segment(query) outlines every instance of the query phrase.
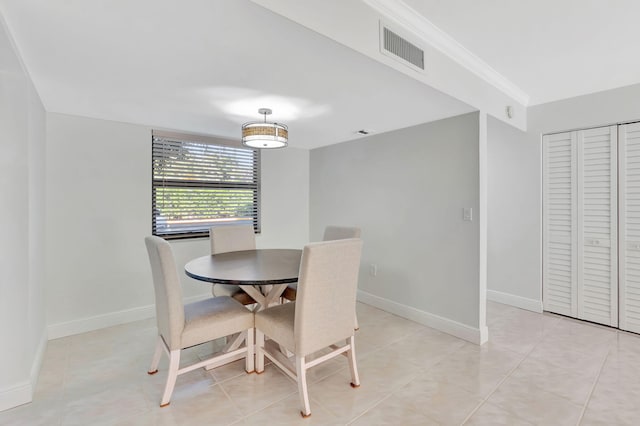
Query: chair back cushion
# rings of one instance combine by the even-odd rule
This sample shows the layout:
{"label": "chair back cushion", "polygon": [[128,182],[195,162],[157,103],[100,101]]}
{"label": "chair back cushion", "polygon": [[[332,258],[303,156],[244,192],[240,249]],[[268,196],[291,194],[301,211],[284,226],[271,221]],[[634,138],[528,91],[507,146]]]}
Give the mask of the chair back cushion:
{"label": "chair back cushion", "polygon": [[185,322],[182,288],[176,267],[174,258],[170,244],[160,237],[154,236],[147,236],[145,240],[151,266],[155,294],[156,316],[159,333],[171,350],[180,349],[181,343],[181,336]]}
{"label": "chair back cushion", "polygon": [[324,234],[323,241],[327,241],[344,239],[353,238],[361,238],[361,232],[360,228],[354,227],[328,226],[325,229]]}
{"label": "chair back cushion", "polygon": [[362,247],[362,241],[358,239],[344,239],[340,240],[314,243],[305,246],[302,256],[298,283],[294,325],[295,353],[300,356],[304,356],[354,335],[356,294]]}
{"label": "chair back cushion", "polygon": [[252,225],[234,225],[232,226],[215,226],[210,228],[210,234],[211,254],[215,254],[235,251],[256,250],[255,235],[254,230]]}

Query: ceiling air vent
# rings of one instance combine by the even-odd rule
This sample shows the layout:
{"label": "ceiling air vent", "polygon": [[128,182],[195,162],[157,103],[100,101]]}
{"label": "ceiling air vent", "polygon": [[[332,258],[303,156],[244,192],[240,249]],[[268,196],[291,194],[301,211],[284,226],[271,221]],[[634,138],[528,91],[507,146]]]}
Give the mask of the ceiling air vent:
{"label": "ceiling air vent", "polygon": [[381,43],[381,52],[397,59],[401,59],[403,63],[405,63],[413,68],[415,68],[424,71],[424,52],[423,50],[391,30],[381,23],[380,27],[381,31],[381,35],[380,39]]}

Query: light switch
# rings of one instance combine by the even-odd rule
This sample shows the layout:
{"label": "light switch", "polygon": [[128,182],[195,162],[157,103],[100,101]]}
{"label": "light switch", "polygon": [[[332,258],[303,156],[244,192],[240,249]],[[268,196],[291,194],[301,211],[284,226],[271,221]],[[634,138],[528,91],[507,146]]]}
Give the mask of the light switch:
{"label": "light switch", "polygon": [[464,208],[463,211],[463,220],[466,221],[472,221],[473,219],[472,212],[472,208]]}

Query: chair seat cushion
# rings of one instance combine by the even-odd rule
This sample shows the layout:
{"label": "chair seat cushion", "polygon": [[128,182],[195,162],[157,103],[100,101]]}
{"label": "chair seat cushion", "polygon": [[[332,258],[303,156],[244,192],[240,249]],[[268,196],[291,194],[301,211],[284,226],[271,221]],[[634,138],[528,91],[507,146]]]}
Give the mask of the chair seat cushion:
{"label": "chair seat cushion", "polygon": [[184,348],[188,347],[246,330],[254,326],[254,315],[240,303],[228,296],[223,296],[208,299],[188,304],[184,306],[185,318],[185,325],[182,333],[181,342],[181,347]]}
{"label": "chair seat cushion", "polygon": [[267,336],[271,338],[290,351],[295,352],[294,328],[295,310],[295,303],[285,303],[287,304],[277,305],[266,309],[255,314],[255,327],[263,332]]}

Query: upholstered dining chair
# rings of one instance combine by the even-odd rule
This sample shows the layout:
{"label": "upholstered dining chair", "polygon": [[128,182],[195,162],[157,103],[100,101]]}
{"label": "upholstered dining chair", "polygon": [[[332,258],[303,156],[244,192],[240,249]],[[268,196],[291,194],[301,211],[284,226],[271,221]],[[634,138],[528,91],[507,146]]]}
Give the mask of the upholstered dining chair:
{"label": "upholstered dining chair", "polygon": [[[264,356],[268,357],[275,364],[298,383],[302,417],[311,415],[306,379],[306,370],[318,364],[341,354],[346,354],[351,372],[351,387],[358,387],[360,383],[356,364],[354,330],[356,293],[362,246],[361,239],[346,239],[341,240],[313,243],[305,246],[301,260],[297,298],[295,302],[277,305],[255,314],[256,340],[256,372],[260,373],[264,371]],[[332,348],[331,352],[310,360],[309,355],[326,348]],[[282,353],[277,344],[294,354],[294,363]],[[271,339],[265,343],[265,335]],[[347,342],[342,346],[336,346],[341,342]]]}
{"label": "upholstered dining chair", "polygon": [[[360,228],[354,227],[331,226],[327,226],[324,232],[323,241],[327,241],[354,238],[360,238],[361,234]],[[285,290],[282,295],[282,298],[292,301],[296,301],[297,287],[297,283],[291,283]]]}
{"label": "upholstered dining chair", "polygon": [[[327,241],[354,238],[360,238],[361,234],[361,229],[357,227],[331,226],[327,226],[324,232],[323,241]],[[291,283],[284,291],[281,298],[291,301],[295,301],[297,293],[297,283]],[[354,327],[357,331],[360,328],[356,317]]]}
{"label": "upholstered dining chair", "polygon": [[[235,251],[256,250],[255,235],[253,225],[229,225],[227,226],[215,226],[211,227],[209,232],[210,236],[211,254],[216,254]],[[235,299],[244,305],[249,305],[257,302],[252,298],[237,285],[215,284],[211,287],[213,296],[229,296]]]}
{"label": "upholstered dining chair", "polygon": [[[254,346],[253,338],[254,315],[240,303],[228,296],[212,298],[184,305],[181,285],[171,247],[164,239],[154,236],[147,236],[145,240],[151,266],[154,287],[158,335],[156,347],[148,374],[157,374],[160,359],[163,351],[169,356],[169,368],[165,387],[160,406],[163,407],[169,404],[177,376],[202,367],[220,364],[245,356],[246,360],[245,371],[254,372]],[[180,368],[180,358],[181,350],[240,332],[246,333],[247,343],[245,347],[215,356],[204,361]]]}
{"label": "upholstered dining chair", "polygon": [[324,232],[323,241],[327,241],[344,239],[353,238],[361,238],[361,229],[357,227],[330,226],[327,226]]}

